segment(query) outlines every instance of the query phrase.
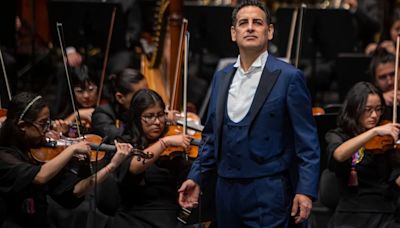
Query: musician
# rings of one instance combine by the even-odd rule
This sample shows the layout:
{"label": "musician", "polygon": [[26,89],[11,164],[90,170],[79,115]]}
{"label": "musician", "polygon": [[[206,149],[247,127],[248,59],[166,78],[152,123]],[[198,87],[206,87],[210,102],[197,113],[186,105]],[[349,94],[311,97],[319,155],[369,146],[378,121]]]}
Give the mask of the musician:
{"label": "musician", "polygon": [[[112,42],[110,48],[110,56],[108,66],[108,73],[116,73],[121,71],[124,69],[129,67],[137,69],[140,67],[140,61],[139,57],[135,52],[135,48],[139,46],[140,37],[142,29],[142,18],[138,0],[133,0],[68,0],[71,2],[93,2],[106,3],[104,2],[116,3],[120,5],[122,14],[123,14],[121,23],[125,24],[117,26],[124,28],[123,32],[124,36],[122,40],[118,40],[118,42]],[[88,53],[89,50],[84,50],[93,45],[97,41],[89,40],[94,38],[89,34],[81,34],[77,34],[76,31],[65,31],[67,47],[66,50],[69,67],[79,67],[82,63],[86,63],[91,68],[98,68],[99,64],[96,60],[90,59],[90,55]],[[81,42],[84,40],[90,44],[87,45]],[[88,33],[89,31],[82,31]],[[81,51],[83,50],[87,53]]]}
{"label": "musician", "polygon": [[379,43],[371,43],[367,46],[365,50],[365,54],[369,55],[373,55],[376,49],[379,48],[383,48],[387,50],[387,52],[391,53],[395,55],[396,53],[395,43],[400,30],[400,9],[396,9],[394,13],[391,25],[390,24],[389,36],[381,42]]}
{"label": "musician", "polygon": [[194,161],[187,181],[181,186],[179,200],[181,206],[190,208],[197,206],[200,189],[210,172],[217,171],[216,204],[216,218],[218,227],[287,227],[289,219],[292,215],[296,223],[301,223],[307,219],[312,206],[312,199],[316,197],[319,172],[319,144],[315,125],[311,112],[311,103],[302,72],[292,66],[277,59],[268,53],[268,41],[273,38],[274,27],[271,23],[270,14],[260,1],[249,0],[237,5],[232,14],[231,38],[238,45],[240,54],[235,64],[230,65],[215,74],[212,84],[212,92],[207,119],[202,135],[204,145],[199,150],[199,157]]}
{"label": "musician", "polygon": [[15,96],[11,102],[8,111],[6,120],[0,131],[0,201],[5,210],[1,212],[4,219],[0,223],[5,227],[48,227],[46,195],[49,195],[66,207],[75,207],[81,202],[86,192],[92,188],[96,178],[97,183],[102,182],[109,173],[114,171],[129,153],[132,147],[128,144],[116,144],[117,152],[109,164],[97,172],[97,176],[92,176],[82,179],[64,168],[74,155],[87,154],[90,149],[88,143],[82,142],[69,146],[56,157],[44,164],[40,164],[34,160],[30,149],[40,145],[43,141],[46,132],[49,128],[49,119],[50,115],[49,108],[42,97],[25,92]]}
{"label": "musician", "polygon": [[366,46],[370,43],[374,41],[374,36],[380,31],[381,27],[381,20],[383,17],[382,13],[383,7],[382,3],[377,0],[343,0],[342,4],[348,7],[350,11],[354,14],[355,22],[357,29],[358,35],[358,39],[360,43],[359,46],[364,50]]}
{"label": "musician", "polygon": [[177,158],[173,159],[160,157],[161,153],[170,146],[176,146],[188,148],[190,140],[189,136],[185,135],[163,136],[167,129],[166,121],[165,106],[162,97],[152,90],[144,89],[137,92],[132,100],[128,114],[128,119],[123,138],[126,141],[134,145],[147,148],[143,151],[149,151],[153,153],[154,157],[144,163],[134,158],[130,158],[125,160],[116,174],[117,177],[121,204],[114,217],[110,219],[109,227],[116,227],[120,228],[129,227],[146,227],[175,228],[177,224],[177,217],[179,206],[177,202],[177,195],[178,177],[180,173],[185,171],[181,159]]}
{"label": "musician", "polygon": [[[82,65],[82,67],[70,68],[69,72],[72,90],[74,98],[81,122],[83,122],[84,127],[90,129],[91,124],[92,114],[96,105],[98,94],[98,78],[90,72],[86,66]],[[62,108],[61,112],[59,112],[56,115],[55,127],[57,128],[61,125],[66,126],[76,122],[76,118],[78,118],[78,114],[74,112],[71,100],[68,89],[67,79],[63,78],[64,83],[63,90],[65,91],[57,91],[60,98],[58,103],[57,101],[55,106],[59,106],[60,110]],[[64,133],[66,133],[66,129],[64,129]]]}
{"label": "musician", "polygon": [[[384,48],[378,48],[375,52],[372,58],[369,69],[371,74],[374,85],[383,93],[384,101],[387,110],[382,118],[388,120],[392,120],[392,109],[394,98],[393,100],[394,94],[394,87],[395,79],[394,81],[395,73],[395,56]],[[397,102],[400,102],[400,95],[398,92],[397,97]]]}
{"label": "musician", "polygon": [[141,89],[144,89],[148,87],[145,77],[138,70],[128,68],[115,75],[112,75],[110,81],[110,103],[102,105],[96,108],[92,116],[92,132],[103,137],[108,136],[109,140],[113,141],[116,137],[121,136],[124,130],[124,126],[127,121],[128,116],[127,112],[128,112],[132,97],[135,93]]}
{"label": "musician", "polygon": [[384,99],[380,91],[370,83],[366,82],[359,82],[349,91],[339,114],[338,123],[338,128],[330,131],[326,134],[326,140],[328,144],[327,150],[329,159],[328,168],[336,173],[338,179],[340,195],[340,199],[334,214],[329,223],[329,227],[400,227],[394,223],[395,201],[391,191],[394,185],[397,189],[400,185],[400,168],[394,169],[391,162],[392,151],[381,151],[381,153],[373,153],[364,145],[375,136],[382,136],[387,135],[391,137],[396,141],[398,138],[400,128],[400,124],[396,123],[392,123],[378,126],[380,120],[382,115],[385,110]]}

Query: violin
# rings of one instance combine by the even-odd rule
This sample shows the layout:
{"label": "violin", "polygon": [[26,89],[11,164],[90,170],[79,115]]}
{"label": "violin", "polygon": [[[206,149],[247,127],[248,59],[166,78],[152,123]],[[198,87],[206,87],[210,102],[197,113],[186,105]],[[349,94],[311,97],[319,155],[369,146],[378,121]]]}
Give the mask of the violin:
{"label": "violin", "polygon": [[[175,146],[171,146],[167,148],[162,152],[161,157],[168,157],[171,159],[175,157],[183,154],[189,158],[195,159],[198,155],[198,148],[200,144],[201,138],[201,132],[195,131],[191,129],[188,129],[187,132],[188,135],[192,136],[191,145],[187,150],[184,150],[184,148]],[[168,131],[166,134],[167,136],[174,135],[178,135],[184,133],[183,126],[177,125],[172,125],[168,127]]]}
{"label": "violin", "polygon": [[[183,59],[184,63],[183,70],[184,68],[183,77],[184,80],[183,85],[183,112],[179,116],[183,121],[182,127],[176,124],[170,125],[166,134],[167,136],[172,135],[185,134],[190,135],[193,139],[191,142],[191,146],[186,150],[180,147],[169,147],[162,152],[161,156],[167,156],[171,159],[178,155],[185,155],[186,159],[191,158],[195,159],[198,155],[198,146],[201,139],[201,131],[196,131],[192,129],[187,129],[187,123],[192,121],[193,125],[197,125],[200,121],[199,117],[193,113],[187,112],[187,80],[188,58],[188,54],[189,36],[187,32],[187,20],[183,19],[180,37],[180,43],[178,53],[178,60],[180,60],[183,51],[185,55]],[[177,90],[179,82],[180,68],[177,60],[177,65],[175,73],[175,79],[171,104],[174,110],[177,106],[178,95]]]}
{"label": "violin", "polygon": [[7,109],[1,108],[0,108],[0,117],[5,117],[7,114]]}
{"label": "violin", "polygon": [[[391,135],[385,135],[381,136],[376,136],[371,139],[364,145],[365,149],[371,152],[376,153],[383,153],[389,150],[399,150],[400,148]],[[381,122],[381,125],[384,125],[390,123],[390,121],[386,120],[385,120]]]}
{"label": "violin", "polygon": [[[30,151],[33,158],[37,161],[45,163],[49,161],[57,156],[65,149],[69,146],[75,143],[78,143],[84,140],[88,142],[91,149],[90,154],[90,161],[93,162],[101,160],[104,158],[106,153],[112,153],[116,151],[116,147],[114,145],[106,144],[101,143],[103,140],[99,135],[89,134],[84,137],[76,138],[72,138],[64,137],[57,139],[46,138],[46,143],[37,148],[32,148]],[[138,159],[151,159],[154,155],[148,152],[147,153],[142,150],[136,148],[132,148],[132,152],[133,156],[138,156]]]}

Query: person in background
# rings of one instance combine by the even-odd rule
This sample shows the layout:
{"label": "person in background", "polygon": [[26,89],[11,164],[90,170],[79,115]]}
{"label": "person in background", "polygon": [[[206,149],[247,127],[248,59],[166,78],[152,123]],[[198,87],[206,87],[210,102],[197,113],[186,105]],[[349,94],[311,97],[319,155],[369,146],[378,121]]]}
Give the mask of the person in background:
{"label": "person in background", "polygon": [[369,43],[365,50],[365,54],[368,55],[372,56],[374,53],[378,48],[382,48],[386,49],[386,51],[394,55],[395,55],[396,49],[396,43],[397,37],[400,31],[400,9],[395,9],[394,14],[391,25],[390,26],[389,35],[388,39],[381,41],[383,42],[377,43]]}
{"label": "person in background", "polygon": [[381,20],[383,17],[382,13],[383,9],[383,5],[381,1],[375,0],[344,0],[340,2],[342,2],[342,6],[349,9],[353,13],[355,20],[354,20],[357,31],[359,44],[358,46],[362,52],[366,47],[369,43],[374,42],[375,35],[379,33],[381,29]]}
{"label": "person in background", "polygon": [[[373,84],[382,92],[384,99],[385,108],[386,110],[382,117],[383,119],[388,120],[392,120],[393,109],[394,95],[395,71],[395,56],[384,48],[378,48],[375,52],[372,58],[369,69],[371,76]],[[400,94],[398,91],[397,96],[397,102],[400,102]]]}
{"label": "person in background", "polygon": [[327,150],[329,159],[328,163],[328,167],[331,171],[335,172],[338,179],[339,186],[340,198],[334,214],[329,223],[328,227],[332,228],[337,227],[354,227],[377,228],[375,227],[389,228],[400,227],[400,225],[395,223],[395,198],[392,191],[392,187],[398,188],[400,185],[400,167],[397,159],[393,159],[393,155],[398,152],[391,150],[372,151],[366,144],[376,136],[388,136],[394,140],[394,142],[398,139],[400,127],[399,123],[391,123],[384,125],[379,125],[382,115],[385,110],[385,106],[384,99],[380,91],[370,83],[366,82],[360,82],[354,85],[348,93],[338,117],[338,128],[332,130],[327,133],[325,138],[328,144]]}
{"label": "person in background", "polygon": [[42,97],[29,93],[24,92],[14,96],[10,104],[6,119],[0,131],[0,198],[2,213],[0,227],[49,227],[49,222],[47,214],[47,203],[46,196],[48,195],[66,207],[75,207],[81,203],[85,194],[93,187],[95,182],[101,183],[109,174],[115,170],[130,153],[132,146],[128,144],[116,143],[117,151],[110,163],[95,174],[83,179],[63,167],[76,155],[88,154],[90,150],[89,144],[83,141],[68,147],[58,155],[43,165],[34,159],[34,154],[30,149],[40,146],[50,125],[50,113],[49,108]]}
{"label": "person in background", "polygon": [[188,177],[179,190],[179,202],[183,208],[192,208],[198,206],[199,201],[200,187],[205,185],[211,173],[217,172],[216,195],[216,219],[218,227],[287,227],[291,218],[298,224],[302,223],[308,218],[312,205],[312,200],[316,198],[319,175],[319,145],[316,127],[312,116],[310,96],[305,84],[303,73],[291,65],[277,59],[268,53],[268,43],[273,37],[274,27],[271,23],[270,14],[261,1],[247,0],[237,5],[232,14],[231,39],[238,44],[239,54],[236,63],[229,65],[215,74],[211,85],[212,91],[206,123],[203,131],[199,157],[194,161]]}
{"label": "person in background", "polygon": [[110,78],[110,94],[111,96],[108,104],[101,105],[94,110],[92,117],[92,132],[102,137],[107,136],[109,141],[112,141],[116,138],[122,135],[128,117],[127,114],[133,96],[137,91],[148,87],[147,82],[143,75],[139,71],[128,68]]}

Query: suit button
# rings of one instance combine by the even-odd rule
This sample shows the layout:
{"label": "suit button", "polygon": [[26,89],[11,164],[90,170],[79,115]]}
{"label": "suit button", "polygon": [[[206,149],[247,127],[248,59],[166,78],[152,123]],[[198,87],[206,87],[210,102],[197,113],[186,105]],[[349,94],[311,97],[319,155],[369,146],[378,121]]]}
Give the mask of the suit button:
{"label": "suit button", "polygon": [[270,113],[270,115],[269,113],[270,117],[273,117],[271,118],[275,117],[275,113]]}
{"label": "suit button", "polygon": [[266,141],[269,141],[271,139],[268,137],[266,137]]}

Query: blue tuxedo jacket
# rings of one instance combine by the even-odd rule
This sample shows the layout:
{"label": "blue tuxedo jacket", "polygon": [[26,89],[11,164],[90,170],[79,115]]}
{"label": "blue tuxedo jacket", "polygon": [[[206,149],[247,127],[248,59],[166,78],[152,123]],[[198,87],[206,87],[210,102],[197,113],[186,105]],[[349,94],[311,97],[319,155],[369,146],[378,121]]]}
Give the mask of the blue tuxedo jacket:
{"label": "blue tuxedo jacket", "polygon": [[[302,72],[294,67],[269,55],[248,114],[251,122],[250,129],[248,130],[249,152],[252,156],[246,156],[246,160],[241,161],[249,172],[238,172],[234,178],[255,178],[265,176],[274,175],[283,171],[289,173],[294,193],[302,193],[316,198],[319,175],[320,150],[316,127],[312,114],[312,110],[309,93],[306,87]],[[218,170],[218,175],[224,177],[226,170],[218,168],[221,156],[221,133],[224,115],[226,111],[227,97],[231,82],[236,70],[232,64],[215,74],[212,83],[212,90],[206,124],[202,134],[202,145],[199,150],[199,156],[194,162],[188,177],[203,186],[202,180],[207,180],[208,171]]]}

